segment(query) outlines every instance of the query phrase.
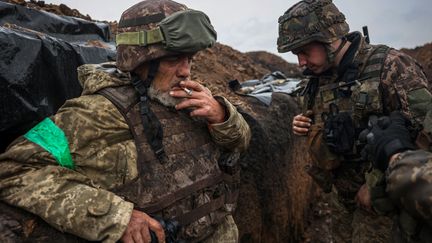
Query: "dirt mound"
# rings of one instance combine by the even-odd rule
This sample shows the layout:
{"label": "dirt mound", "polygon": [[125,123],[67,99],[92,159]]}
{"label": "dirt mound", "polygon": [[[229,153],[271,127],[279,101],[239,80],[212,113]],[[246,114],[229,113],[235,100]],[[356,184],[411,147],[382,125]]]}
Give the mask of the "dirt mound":
{"label": "dirt mound", "polygon": [[202,83],[211,90],[214,95],[223,95],[236,105],[239,105],[247,111],[252,111],[246,101],[230,90],[228,86],[228,81],[236,79],[240,82],[253,79],[259,79],[264,75],[270,73],[270,70],[255,62],[248,56],[228,46],[218,43],[214,47],[200,52],[194,57],[194,61],[191,72],[192,74],[192,79],[197,80]]}
{"label": "dirt mound", "polygon": [[81,14],[78,10],[69,8],[67,5],[63,4],[58,5],[52,4],[46,4],[45,1],[37,1],[33,0],[29,1],[21,0],[3,0],[3,2],[6,2],[23,6],[34,9],[41,10],[63,16],[69,16],[76,17],[84,19],[91,21],[92,20],[90,16],[88,14],[86,15]]}
{"label": "dirt mound", "polygon": [[253,52],[250,52],[244,53],[252,59],[260,64],[264,67],[268,69],[272,72],[277,71],[282,71],[287,77],[296,78],[301,77],[302,75],[303,69],[298,66],[297,64],[289,63],[279,56],[273,54],[268,52],[262,51],[257,51]]}
{"label": "dirt mound", "polygon": [[422,46],[417,47],[413,49],[400,49],[404,52],[416,59],[422,66],[429,80],[432,80],[432,42],[426,44]]}
{"label": "dirt mound", "polygon": [[[57,5],[55,4],[46,4],[45,1],[40,1],[32,0],[28,1],[22,0],[1,0],[1,1],[19,5],[27,7],[32,9],[41,10],[52,13],[62,16],[66,16],[75,17],[91,21],[95,21],[97,20],[92,19],[88,14],[84,15],[76,9],[72,9],[64,4]],[[111,33],[112,41],[114,41],[115,33],[116,33],[118,24],[117,21],[99,21],[100,22],[106,23],[110,25]]]}

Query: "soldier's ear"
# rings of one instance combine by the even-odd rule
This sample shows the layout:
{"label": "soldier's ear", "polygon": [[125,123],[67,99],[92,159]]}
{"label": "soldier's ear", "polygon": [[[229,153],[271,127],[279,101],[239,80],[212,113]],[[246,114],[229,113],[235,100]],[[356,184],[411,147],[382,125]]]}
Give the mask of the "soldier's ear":
{"label": "soldier's ear", "polygon": [[148,63],[144,63],[142,64],[132,71],[133,73],[137,75],[143,80],[147,77],[148,73],[149,67]]}

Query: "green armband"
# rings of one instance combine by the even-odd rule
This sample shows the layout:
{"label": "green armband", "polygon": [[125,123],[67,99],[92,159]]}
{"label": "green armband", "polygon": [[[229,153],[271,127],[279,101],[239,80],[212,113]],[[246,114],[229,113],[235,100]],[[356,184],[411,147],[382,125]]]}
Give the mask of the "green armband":
{"label": "green armband", "polygon": [[46,118],[38,124],[25,134],[24,137],[30,141],[40,146],[49,152],[63,168],[64,167],[71,169],[74,169],[74,164],[71,156],[67,138],[62,130],[49,118]]}

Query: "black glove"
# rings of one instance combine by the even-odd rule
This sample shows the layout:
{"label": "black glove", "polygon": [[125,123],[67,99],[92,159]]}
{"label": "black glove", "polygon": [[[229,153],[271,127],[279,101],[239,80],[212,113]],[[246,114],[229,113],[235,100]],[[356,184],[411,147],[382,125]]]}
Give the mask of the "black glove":
{"label": "black glove", "polygon": [[385,116],[378,118],[372,116],[369,120],[369,128],[362,131],[359,136],[359,141],[367,143],[361,153],[363,158],[372,161],[374,167],[384,171],[386,170],[391,156],[395,154],[406,150],[415,149],[415,145],[411,140],[410,134],[407,127],[409,125],[409,121],[400,112],[396,111],[390,114],[390,116]]}
{"label": "black glove", "polygon": [[[177,239],[177,237],[181,227],[177,221],[172,219],[164,220],[162,218],[155,216],[154,218],[158,220],[162,227],[163,227],[165,235],[165,242],[168,243],[184,243],[184,241],[182,240]],[[152,243],[158,243],[158,241],[156,235],[153,231],[150,230],[151,242]]]}
{"label": "black glove", "polygon": [[352,119],[349,113],[345,112],[340,112],[337,106],[333,102],[329,107],[330,112],[321,114],[324,121],[324,139],[331,152],[341,155],[346,155],[352,153],[353,147],[355,140],[355,131]]}

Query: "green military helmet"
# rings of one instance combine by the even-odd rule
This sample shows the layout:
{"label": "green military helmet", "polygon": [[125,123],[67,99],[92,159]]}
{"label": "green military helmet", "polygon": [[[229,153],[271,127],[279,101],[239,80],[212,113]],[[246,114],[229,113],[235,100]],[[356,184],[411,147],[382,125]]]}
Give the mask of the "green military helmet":
{"label": "green military helmet", "polygon": [[297,3],[287,10],[279,19],[279,36],[277,41],[278,51],[281,52],[288,52],[315,41],[329,44],[336,40],[341,38],[349,32],[349,27],[345,20],[345,17],[330,0],[304,0]]}
{"label": "green military helmet", "polygon": [[146,0],[136,4],[123,12],[119,22],[116,38],[117,54],[117,66],[120,70],[130,72],[146,62],[163,57],[187,53],[193,53],[211,46],[215,44],[217,35],[207,15],[199,11],[188,9],[185,5],[169,0]]}

